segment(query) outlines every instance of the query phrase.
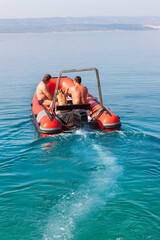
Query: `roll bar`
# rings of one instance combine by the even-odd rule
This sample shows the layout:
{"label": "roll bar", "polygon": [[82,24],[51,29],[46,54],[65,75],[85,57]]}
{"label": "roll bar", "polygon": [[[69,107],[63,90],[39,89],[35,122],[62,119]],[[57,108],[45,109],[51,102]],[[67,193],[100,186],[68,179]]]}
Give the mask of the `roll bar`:
{"label": "roll bar", "polygon": [[58,78],[54,94],[53,99],[51,110],[50,114],[51,113],[52,115],[55,107],[56,98],[57,94],[60,81],[61,77],[63,73],[79,72],[88,71],[95,71],[96,73],[97,83],[99,95],[100,104],[103,110],[103,107],[104,109],[102,98],[102,96],[100,84],[99,73],[97,68],[83,68],[79,69],[75,69],[65,70],[60,70],[58,77]]}

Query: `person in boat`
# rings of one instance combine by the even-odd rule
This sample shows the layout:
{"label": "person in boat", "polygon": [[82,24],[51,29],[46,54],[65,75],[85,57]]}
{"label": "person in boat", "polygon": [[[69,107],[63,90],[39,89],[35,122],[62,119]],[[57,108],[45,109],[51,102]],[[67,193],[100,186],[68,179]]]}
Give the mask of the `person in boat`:
{"label": "person in boat", "polygon": [[53,98],[52,94],[50,94],[47,84],[50,82],[51,76],[50,74],[45,74],[42,80],[38,85],[36,91],[38,101],[40,105],[42,105],[51,107]]}
{"label": "person in boat", "polygon": [[72,98],[72,103],[75,104],[83,104],[87,103],[87,98],[88,90],[85,86],[81,85],[81,78],[80,76],[76,76],[74,79],[74,86],[70,88],[68,92],[69,92],[69,94]]}
{"label": "person in boat", "polygon": [[[65,91],[61,89],[59,89],[58,92],[56,99],[56,106],[67,105],[67,101],[68,89]],[[64,112],[68,112],[70,110],[64,110],[60,111],[56,111],[56,113]]]}
{"label": "person in boat", "polygon": [[[84,104],[88,103],[87,98],[88,93],[88,89],[85,86],[81,85],[81,81],[82,81],[80,76],[76,76],[74,79],[74,86],[69,89],[69,94],[72,98],[72,103],[75,104]],[[87,112],[88,119],[90,119],[90,112],[88,109]]]}
{"label": "person in boat", "polygon": [[[67,110],[58,110],[60,111],[56,111],[56,113],[61,120],[62,120],[64,124],[71,125],[73,124],[73,111]],[[67,99],[68,93],[68,89],[65,91],[61,89],[59,89],[58,92],[56,99],[56,102],[55,107],[65,105],[67,105]]]}
{"label": "person in boat", "polygon": [[[87,98],[88,90],[85,86],[81,85],[81,78],[80,76],[76,76],[74,79],[74,86],[69,89],[67,89],[67,93],[72,97],[72,103],[75,104],[83,104],[87,103]],[[60,118],[67,124],[69,125],[73,125],[73,122],[74,110],[73,110],[66,113],[66,111],[64,112],[58,113]],[[67,102],[64,103],[66,104],[62,104],[62,105],[66,105]]]}

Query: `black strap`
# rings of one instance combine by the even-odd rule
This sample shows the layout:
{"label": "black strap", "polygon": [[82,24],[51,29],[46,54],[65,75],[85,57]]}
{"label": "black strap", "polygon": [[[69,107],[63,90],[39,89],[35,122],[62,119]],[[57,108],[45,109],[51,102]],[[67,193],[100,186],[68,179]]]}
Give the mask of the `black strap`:
{"label": "black strap", "polygon": [[42,106],[47,114],[50,120],[53,121],[53,117],[45,106],[42,104]]}

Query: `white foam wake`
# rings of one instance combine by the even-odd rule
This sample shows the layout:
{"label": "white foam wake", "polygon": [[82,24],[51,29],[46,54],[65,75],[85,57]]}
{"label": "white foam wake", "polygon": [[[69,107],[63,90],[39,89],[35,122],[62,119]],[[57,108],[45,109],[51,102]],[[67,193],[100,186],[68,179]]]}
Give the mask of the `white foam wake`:
{"label": "white foam wake", "polygon": [[43,240],[55,240],[53,239],[65,240],[74,239],[74,230],[75,232],[77,222],[81,222],[99,207],[103,207],[106,203],[108,198],[113,197],[116,191],[117,184],[116,182],[117,178],[122,174],[122,169],[117,163],[117,159],[107,152],[103,147],[96,144],[92,144],[93,150],[96,156],[94,160],[91,169],[88,170],[89,176],[86,183],[81,185],[76,191],[66,195],[63,195],[57,203],[51,210],[50,215],[48,219],[48,223],[45,229],[44,236]]}

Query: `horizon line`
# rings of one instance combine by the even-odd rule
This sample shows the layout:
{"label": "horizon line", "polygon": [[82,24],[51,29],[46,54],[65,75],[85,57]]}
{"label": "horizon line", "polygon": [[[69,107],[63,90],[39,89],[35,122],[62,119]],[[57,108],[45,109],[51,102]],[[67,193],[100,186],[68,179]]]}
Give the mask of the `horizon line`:
{"label": "horizon line", "polygon": [[125,15],[126,16],[122,15],[124,16],[119,15],[115,16],[114,15],[110,16],[97,16],[93,15],[95,16],[78,16],[80,17],[74,16],[67,16],[63,17],[65,16],[61,17],[63,16],[49,17],[13,17],[9,18],[11,17],[1,18],[0,16],[0,20],[8,20],[23,19],[42,19],[57,18],[91,18],[96,17],[94,18],[98,17],[96,18],[111,17],[120,17],[120,18],[122,17],[133,18],[146,17],[150,17],[159,18],[160,16],[148,15],[129,16]]}

